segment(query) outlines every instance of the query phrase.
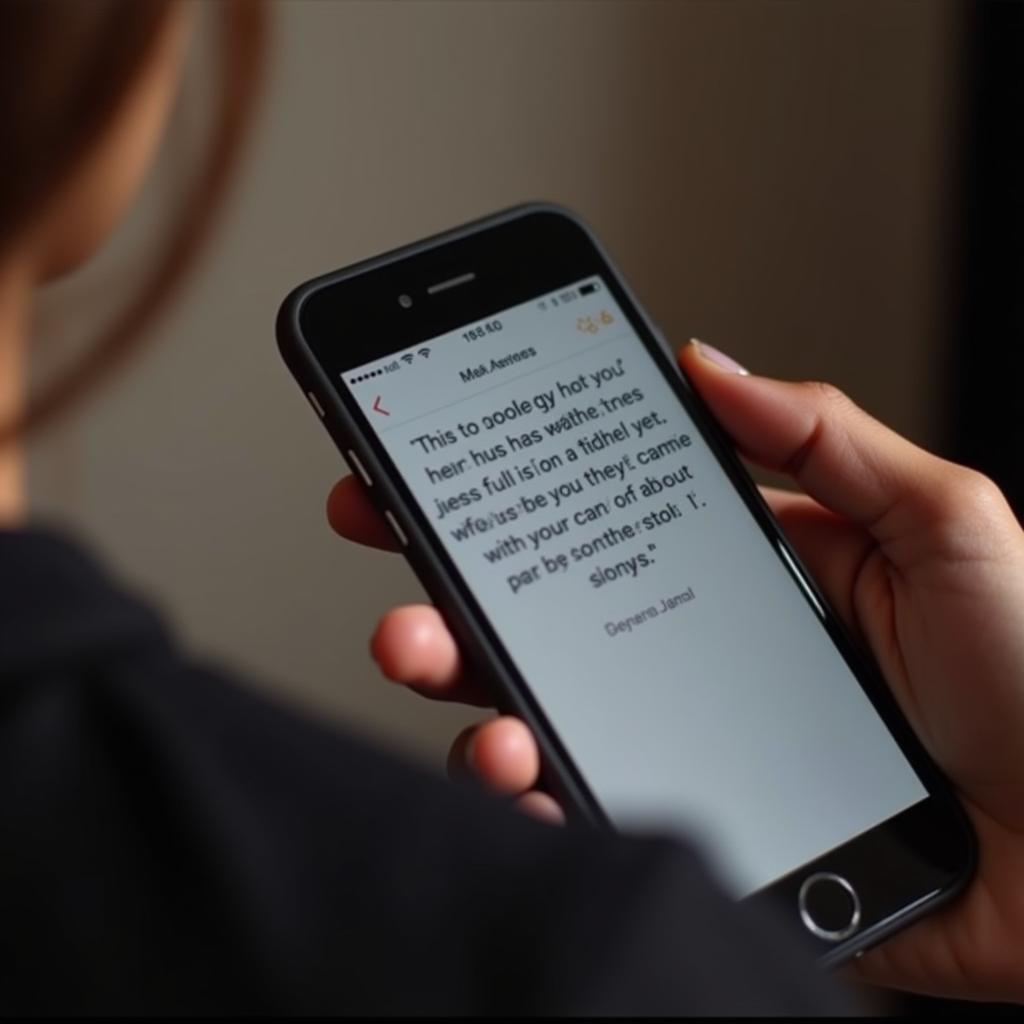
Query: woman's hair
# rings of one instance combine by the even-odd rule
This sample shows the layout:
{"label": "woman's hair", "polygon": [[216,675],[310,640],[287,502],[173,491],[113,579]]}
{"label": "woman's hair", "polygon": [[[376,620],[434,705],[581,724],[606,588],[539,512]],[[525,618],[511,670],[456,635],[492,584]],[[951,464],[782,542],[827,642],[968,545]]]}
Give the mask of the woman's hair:
{"label": "woman's hair", "polygon": [[[154,51],[176,0],[0,0],[0,135],[6,163],[0,176],[0,254],[55,194],[112,120]],[[78,361],[31,399],[18,423],[0,425],[0,441],[48,422],[71,406],[136,348],[147,327],[166,306],[207,237],[237,161],[257,97],[266,33],[265,9],[258,0],[223,0],[214,7],[219,17],[219,55],[210,141],[193,185],[150,276]]]}

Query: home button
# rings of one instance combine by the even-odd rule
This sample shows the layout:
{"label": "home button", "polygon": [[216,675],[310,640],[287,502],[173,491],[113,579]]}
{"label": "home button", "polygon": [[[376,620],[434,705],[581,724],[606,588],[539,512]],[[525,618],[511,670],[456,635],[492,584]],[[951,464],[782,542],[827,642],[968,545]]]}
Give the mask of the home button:
{"label": "home button", "polygon": [[807,929],[818,938],[832,942],[837,942],[848,937],[858,929],[861,919],[861,907],[859,898],[854,888],[845,878],[833,873],[819,872],[808,877],[800,887],[798,899],[801,920]]}

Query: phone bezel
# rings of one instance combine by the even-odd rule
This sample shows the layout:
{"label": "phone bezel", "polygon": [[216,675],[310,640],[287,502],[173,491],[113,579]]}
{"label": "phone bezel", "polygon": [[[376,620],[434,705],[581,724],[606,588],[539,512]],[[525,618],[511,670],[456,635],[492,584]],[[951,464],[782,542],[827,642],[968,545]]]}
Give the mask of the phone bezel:
{"label": "phone bezel", "polygon": [[[523,717],[539,739],[547,784],[575,814],[603,827],[612,827],[501,641],[347,387],[334,385],[340,374],[596,273],[601,276],[773,547],[929,792],[927,799],[745,898],[744,902],[782,904],[795,914],[801,880],[818,871],[853,872],[862,885],[862,928],[840,944],[809,937],[824,965],[841,962],[954,896],[970,877],[976,856],[973,833],[950,788],[906,722],[874,662],[833,611],[781,531],[736,452],[679,369],[669,347],[589,228],[574,213],[549,203],[534,203],[497,214],[305,283],[288,295],[278,316],[277,333],[282,354],[301,387],[319,403],[326,426],[351,465],[353,453],[374,481],[368,492],[379,509],[392,512],[409,541],[406,555],[473,665],[488,676],[500,709]],[[428,286],[472,272],[472,282],[428,296]],[[414,296],[411,308],[398,303],[401,294]]]}

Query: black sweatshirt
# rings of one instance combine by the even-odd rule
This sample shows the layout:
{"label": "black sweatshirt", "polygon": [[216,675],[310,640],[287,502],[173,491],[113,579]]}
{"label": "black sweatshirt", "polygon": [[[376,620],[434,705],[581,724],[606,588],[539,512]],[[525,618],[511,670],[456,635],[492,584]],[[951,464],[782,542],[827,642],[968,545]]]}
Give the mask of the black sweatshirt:
{"label": "black sweatshirt", "polygon": [[26,531],[0,534],[0,1013],[466,1013],[841,1013],[847,1004],[792,936],[738,909],[717,890],[692,853],[667,840],[629,838],[535,824],[468,787],[453,786],[233,686],[225,677],[183,659],[153,611],[115,586],[85,554],[53,533]]}

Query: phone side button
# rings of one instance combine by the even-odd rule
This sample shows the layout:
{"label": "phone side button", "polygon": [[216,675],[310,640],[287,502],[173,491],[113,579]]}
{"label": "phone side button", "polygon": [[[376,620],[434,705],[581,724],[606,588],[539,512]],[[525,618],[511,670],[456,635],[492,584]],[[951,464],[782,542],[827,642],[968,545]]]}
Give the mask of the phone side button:
{"label": "phone side button", "polygon": [[388,522],[391,529],[402,547],[408,547],[408,539],[406,535],[390,510],[385,510],[384,515]]}
{"label": "phone side button", "polygon": [[311,390],[306,393],[311,404],[321,419],[325,418],[325,411],[315,393]]}
{"label": "phone side button", "polygon": [[373,481],[369,474],[358,457],[353,450],[348,449],[346,454],[349,462],[356,470],[367,487],[373,487]]}

